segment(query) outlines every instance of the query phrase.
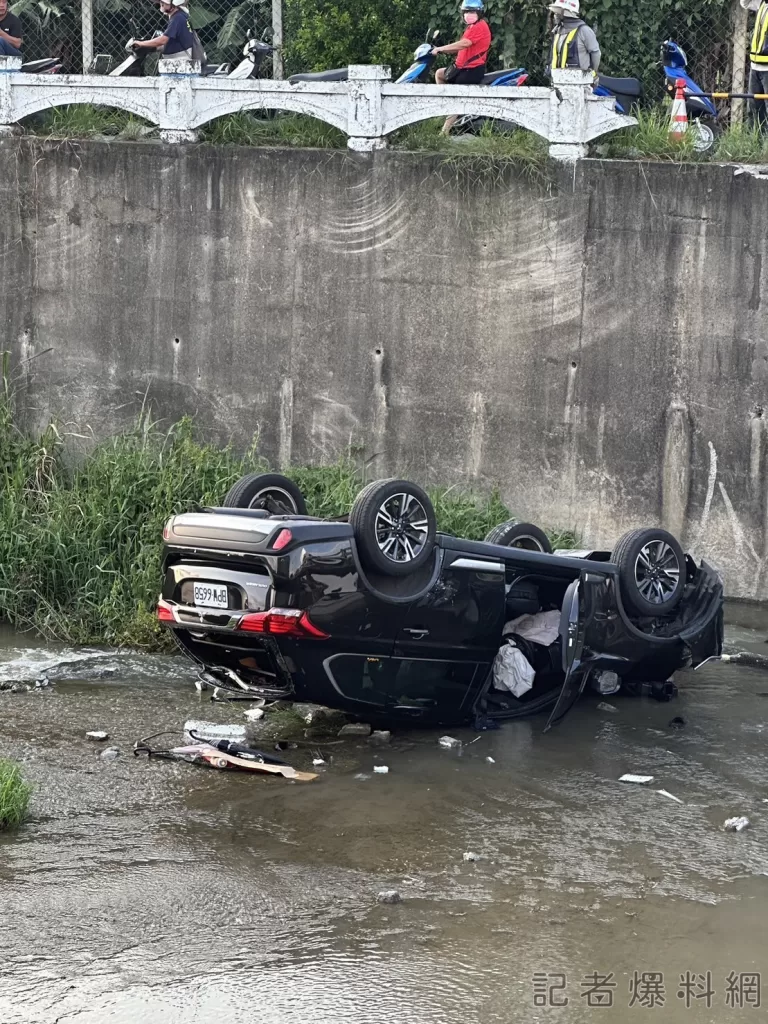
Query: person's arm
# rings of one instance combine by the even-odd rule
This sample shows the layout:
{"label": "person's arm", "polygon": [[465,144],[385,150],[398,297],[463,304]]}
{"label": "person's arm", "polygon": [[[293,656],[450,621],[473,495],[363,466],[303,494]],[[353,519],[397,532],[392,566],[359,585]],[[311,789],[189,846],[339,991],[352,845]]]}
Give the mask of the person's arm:
{"label": "person's arm", "polygon": [[434,54],[447,53],[457,53],[472,46],[472,41],[465,38],[459,40],[443,46],[433,47],[432,52]]}
{"label": "person's arm", "polygon": [[601,56],[601,52],[597,38],[593,30],[587,26],[583,26],[581,33],[581,40],[588,55],[590,68],[593,72],[597,72],[599,67]]}
{"label": "person's arm", "polygon": [[169,42],[169,37],[164,34],[148,40],[134,41],[134,47],[139,48],[155,49],[158,48],[163,47]]}

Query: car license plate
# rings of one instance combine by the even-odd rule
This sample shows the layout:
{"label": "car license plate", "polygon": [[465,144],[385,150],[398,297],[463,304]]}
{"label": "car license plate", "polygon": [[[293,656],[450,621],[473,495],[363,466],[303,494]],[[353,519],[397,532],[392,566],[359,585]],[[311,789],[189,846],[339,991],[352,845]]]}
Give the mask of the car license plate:
{"label": "car license plate", "polygon": [[228,608],[228,591],[226,585],[216,585],[196,583],[193,586],[193,597],[195,605],[207,607],[224,608]]}

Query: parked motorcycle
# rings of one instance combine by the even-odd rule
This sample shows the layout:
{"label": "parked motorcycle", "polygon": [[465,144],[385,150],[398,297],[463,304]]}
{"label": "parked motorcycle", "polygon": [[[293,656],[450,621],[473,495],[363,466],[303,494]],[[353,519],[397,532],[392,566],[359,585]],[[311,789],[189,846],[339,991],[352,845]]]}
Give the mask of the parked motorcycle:
{"label": "parked motorcycle", "polygon": [[231,79],[240,79],[259,78],[261,65],[266,57],[274,51],[274,47],[268,44],[261,39],[255,39],[249,31],[247,41],[242,52],[243,58],[238,65],[226,75]]}
{"label": "parked motorcycle", "polygon": [[20,70],[24,73],[33,74],[55,74],[60,73],[63,63],[62,58],[44,58],[23,63]]}
{"label": "parked motorcycle", "polygon": [[717,108],[711,99],[702,95],[703,91],[687,72],[687,57],[681,46],[669,38],[662,45],[662,64],[664,69],[666,90],[674,98],[677,80],[681,79],[684,83],[685,97],[689,120],[689,130],[695,130],[694,147],[698,152],[706,152],[712,147],[720,130]]}
{"label": "parked motorcycle", "polygon": [[[428,73],[434,62],[436,56],[431,52],[439,34],[439,30],[435,30],[430,41],[426,41],[418,46],[414,53],[414,61],[394,83],[399,84],[406,82],[426,82],[428,78]],[[317,72],[299,73],[289,77],[288,82],[292,84],[300,82],[335,82],[348,81],[348,67]]]}
{"label": "parked motorcycle", "polygon": [[[243,58],[233,70],[229,63],[206,63],[201,66],[201,75],[205,77],[227,78],[240,80],[259,77],[260,68],[265,57],[273,51],[273,47],[260,40],[253,38],[250,33],[243,49]],[[135,48],[135,39],[131,37],[126,44],[125,48],[129,55],[122,63],[107,73],[111,77],[142,77],[145,73],[145,61],[152,51],[146,48]],[[158,31],[153,34],[152,39],[162,34]]]}

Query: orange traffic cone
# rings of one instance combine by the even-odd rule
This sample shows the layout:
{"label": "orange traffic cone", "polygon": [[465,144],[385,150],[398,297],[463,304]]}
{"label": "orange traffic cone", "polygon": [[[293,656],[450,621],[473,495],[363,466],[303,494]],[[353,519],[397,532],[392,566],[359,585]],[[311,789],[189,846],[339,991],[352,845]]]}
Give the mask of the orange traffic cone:
{"label": "orange traffic cone", "polygon": [[677,79],[675,97],[673,101],[671,110],[670,137],[674,140],[681,141],[688,128],[688,121],[684,90],[685,82],[681,79]]}

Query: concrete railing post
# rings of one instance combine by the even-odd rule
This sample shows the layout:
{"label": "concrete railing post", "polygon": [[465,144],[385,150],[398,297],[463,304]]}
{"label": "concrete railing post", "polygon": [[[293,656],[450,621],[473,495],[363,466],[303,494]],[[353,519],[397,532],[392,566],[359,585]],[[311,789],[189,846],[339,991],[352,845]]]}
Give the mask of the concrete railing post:
{"label": "concrete railing post", "polygon": [[593,79],[591,72],[586,72],[576,69],[552,69],[552,88],[550,100],[549,144],[549,154],[551,158],[563,161],[573,161],[587,156],[588,127],[587,108],[587,98],[591,95]]}
{"label": "concrete railing post", "polygon": [[359,151],[369,151],[386,147],[386,140],[384,136],[382,112],[382,86],[391,80],[391,72],[388,66],[376,65],[353,65],[348,68],[348,148]]}
{"label": "concrete railing post", "polygon": [[12,92],[12,75],[20,71],[23,58],[11,56],[0,56],[0,136],[11,135],[19,131],[15,126],[14,102]]}
{"label": "concrete railing post", "polygon": [[163,141],[173,143],[198,141],[198,132],[193,128],[195,111],[195,99],[192,86],[192,81],[200,75],[201,67],[200,62],[183,58],[175,59],[169,58],[158,61],[158,70],[160,77],[159,117],[158,122],[160,136]]}

